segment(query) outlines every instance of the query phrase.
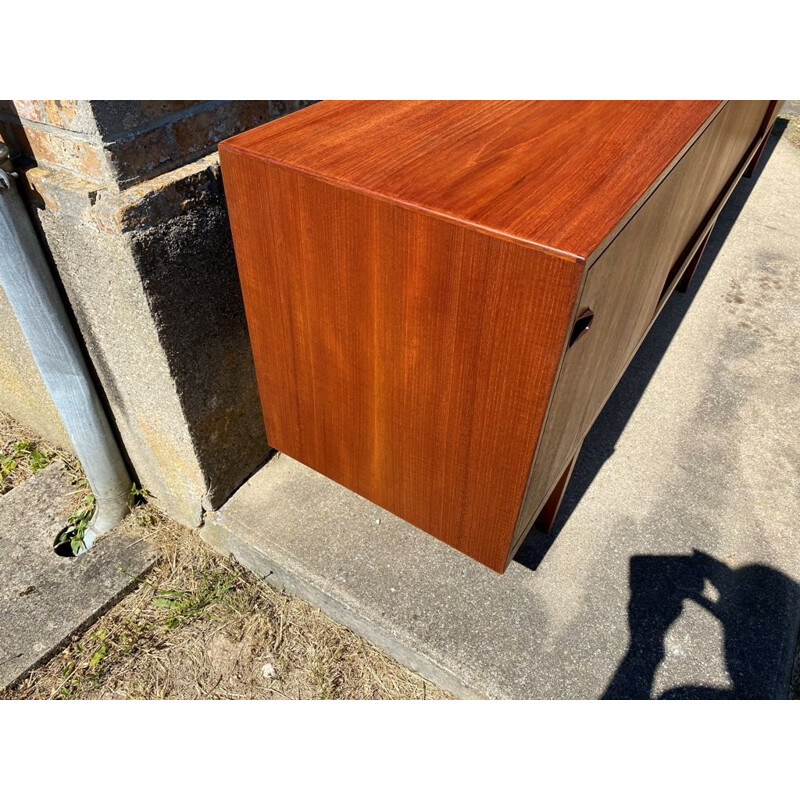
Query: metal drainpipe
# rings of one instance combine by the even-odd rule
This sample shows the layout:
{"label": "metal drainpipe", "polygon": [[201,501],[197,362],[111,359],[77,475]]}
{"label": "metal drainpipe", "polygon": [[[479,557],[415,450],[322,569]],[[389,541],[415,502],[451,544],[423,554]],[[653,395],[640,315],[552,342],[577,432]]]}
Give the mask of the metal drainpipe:
{"label": "metal drainpipe", "polygon": [[0,143],[0,282],[16,315],[46,387],[53,399],[96,500],[96,510],[83,538],[86,549],[92,546],[96,536],[112,529],[129,512],[128,495],[132,483],[91,378],[61,298],[18,190],[7,147]]}

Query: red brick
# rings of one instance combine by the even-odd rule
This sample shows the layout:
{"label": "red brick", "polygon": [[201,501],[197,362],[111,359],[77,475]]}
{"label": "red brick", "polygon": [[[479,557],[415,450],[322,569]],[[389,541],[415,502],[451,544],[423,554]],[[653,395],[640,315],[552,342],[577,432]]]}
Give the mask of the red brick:
{"label": "red brick", "polygon": [[78,111],[78,105],[80,101],[74,100],[43,100],[44,110],[48,122],[58,127],[73,130],[73,124]]}
{"label": "red brick", "polygon": [[215,150],[220,141],[242,131],[269,121],[269,101],[232,101],[205,110],[173,123],[173,129],[177,143],[180,159],[184,161],[189,158],[204,155]]}
{"label": "red brick", "polygon": [[204,101],[188,100],[142,100],[140,101],[90,101],[93,115],[99,130],[104,139],[110,140],[114,137],[150,124],[155,124],[163,117],[187,110]]}
{"label": "red brick", "polygon": [[120,185],[126,186],[159,174],[169,168],[169,164],[176,160],[176,150],[168,128],[158,127],[134,136],[123,138],[109,144],[105,148]]}
{"label": "red brick", "polygon": [[42,101],[38,100],[15,100],[13,101],[17,115],[22,119],[38,122],[46,122],[46,119],[43,106]]}
{"label": "red brick", "polygon": [[19,145],[24,152],[35,160],[52,166],[63,167],[94,179],[105,177],[106,171],[100,148],[85,140],[62,135],[55,131],[29,126],[21,127],[13,124],[13,130]]}

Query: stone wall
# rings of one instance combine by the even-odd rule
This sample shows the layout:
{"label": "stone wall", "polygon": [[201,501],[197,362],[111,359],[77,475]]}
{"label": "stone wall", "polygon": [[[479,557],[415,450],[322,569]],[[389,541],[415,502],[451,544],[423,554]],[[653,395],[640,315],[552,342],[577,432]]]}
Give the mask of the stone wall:
{"label": "stone wall", "polygon": [[[305,101],[5,101],[0,107],[0,136],[28,167],[22,170],[26,191],[137,479],[172,517],[188,525],[200,525],[203,511],[218,507],[268,456],[216,153],[218,141],[304,105]],[[0,407],[48,437],[63,443],[51,403],[17,333],[0,338]],[[0,324],[14,328],[13,316],[0,296]]]}

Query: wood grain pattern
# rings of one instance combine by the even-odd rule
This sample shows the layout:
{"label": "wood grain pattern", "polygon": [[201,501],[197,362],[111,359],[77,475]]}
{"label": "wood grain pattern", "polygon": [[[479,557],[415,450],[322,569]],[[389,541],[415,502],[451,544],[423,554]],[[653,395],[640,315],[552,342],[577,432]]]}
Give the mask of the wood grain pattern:
{"label": "wood grain pattern", "polygon": [[600,244],[707,123],[720,104],[716,101],[550,101],[400,102],[328,101],[231,138],[223,148],[296,168],[363,191],[550,249],[586,258]]}
{"label": "wood grain pattern", "polygon": [[[219,148],[268,439],[279,449],[500,572],[549,498],[552,520],[580,444],[663,303],[758,145],[772,110],[765,101],[619,102],[533,102],[419,103],[325,102],[229,140]],[[568,347],[576,315],[584,308],[594,312],[590,330]]]}
{"label": "wood grain pattern", "polygon": [[305,174],[222,150],[223,162],[229,206],[268,439],[273,446],[497,570],[503,569],[579,283],[583,266],[320,181]]}
{"label": "wood grain pattern", "polygon": [[596,418],[653,320],[669,271],[703,225],[706,215],[757,137],[768,102],[732,101],[727,105],[590,269],[578,303],[595,311],[591,332],[566,352],[520,514],[515,542],[528,531],[546,498]]}

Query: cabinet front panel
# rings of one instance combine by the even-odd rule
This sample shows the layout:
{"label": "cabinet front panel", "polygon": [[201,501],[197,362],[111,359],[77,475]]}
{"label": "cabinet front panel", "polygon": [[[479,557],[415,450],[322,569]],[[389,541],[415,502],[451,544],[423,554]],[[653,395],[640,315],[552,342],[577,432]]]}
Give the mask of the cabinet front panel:
{"label": "cabinet front panel", "polygon": [[671,268],[699,234],[718,198],[757,138],[769,105],[767,101],[730,101],[632,219],[589,269],[578,305],[578,313],[588,309],[594,312],[590,327],[567,349],[533,467],[515,537],[517,541],[530,528],[538,511],[610,395],[651,322]]}

